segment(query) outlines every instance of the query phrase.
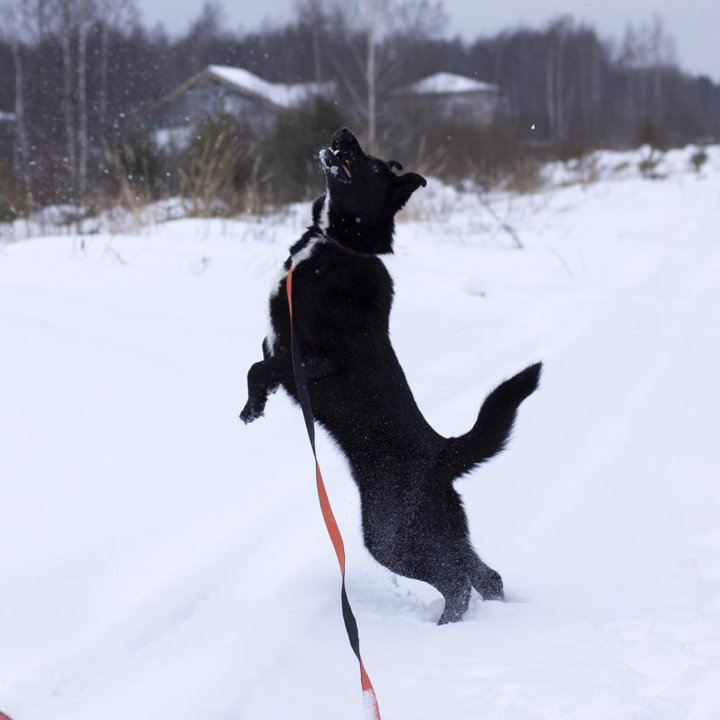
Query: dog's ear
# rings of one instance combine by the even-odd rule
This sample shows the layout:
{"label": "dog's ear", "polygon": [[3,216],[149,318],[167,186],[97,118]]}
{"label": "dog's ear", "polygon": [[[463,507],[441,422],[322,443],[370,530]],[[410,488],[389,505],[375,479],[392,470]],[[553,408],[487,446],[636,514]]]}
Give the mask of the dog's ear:
{"label": "dog's ear", "polygon": [[395,214],[406,204],[410,197],[420,186],[424,187],[428,184],[424,177],[414,172],[409,172],[402,175],[394,177],[393,184],[391,188],[390,204]]}

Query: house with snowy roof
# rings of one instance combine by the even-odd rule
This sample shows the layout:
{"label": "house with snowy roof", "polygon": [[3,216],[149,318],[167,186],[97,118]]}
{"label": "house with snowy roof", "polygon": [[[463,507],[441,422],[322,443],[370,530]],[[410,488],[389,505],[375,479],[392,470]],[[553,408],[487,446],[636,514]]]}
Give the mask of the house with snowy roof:
{"label": "house with snowy roof", "polygon": [[500,88],[496,85],[458,74],[447,72],[440,72],[394,90],[391,97],[393,101],[400,102],[414,113],[421,113],[426,109],[432,117],[456,121],[478,126],[487,126],[493,122],[501,104],[502,94]]}
{"label": "house with snowy roof", "polygon": [[244,121],[254,131],[260,134],[271,130],[280,114],[288,110],[299,106],[315,96],[333,96],[337,90],[334,82],[285,84],[269,82],[243,68],[217,65],[209,65],[152,105],[143,115],[143,122],[150,131],[159,148],[181,150],[187,147],[198,124],[207,118],[230,115]]}

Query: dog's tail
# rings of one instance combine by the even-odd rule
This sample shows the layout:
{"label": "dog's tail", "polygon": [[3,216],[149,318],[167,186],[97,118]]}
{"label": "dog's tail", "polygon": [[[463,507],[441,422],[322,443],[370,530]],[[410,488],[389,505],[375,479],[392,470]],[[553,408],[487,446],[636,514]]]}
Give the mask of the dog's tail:
{"label": "dog's tail", "polygon": [[502,383],[490,393],[483,403],[474,427],[465,435],[449,438],[441,451],[438,466],[439,475],[447,482],[451,482],[504,449],[509,439],[519,405],[537,389],[541,373],[542,363],[535,363]]}

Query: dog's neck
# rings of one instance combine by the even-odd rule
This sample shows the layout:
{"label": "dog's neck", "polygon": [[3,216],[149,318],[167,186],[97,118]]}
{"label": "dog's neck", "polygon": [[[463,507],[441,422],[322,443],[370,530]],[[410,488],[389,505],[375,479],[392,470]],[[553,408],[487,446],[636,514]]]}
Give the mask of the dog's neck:
{"label": "dog's neck", "polygon": [[368,258],[376,256],[371,253],[367,253],[356,250],[342,243],[334,237],[330,235],[326,232],[323,232],[323,237],[331,244],[350,254],[355,256]]}
{"label": "dog's neck", "polygon": [[315,236],[320,236],[337,246],[359,256],[369,257],[392,253],[392,238],[394,227],[394,221],[392,217],[388,220],[382,222],[369,225],[362,223],[360,217],[353,216],[354,222],[349,221],[340,214],[331,210],[330,188],[326,188],[326,192],[316,200],[313,206],[313,224],[311,230]]}

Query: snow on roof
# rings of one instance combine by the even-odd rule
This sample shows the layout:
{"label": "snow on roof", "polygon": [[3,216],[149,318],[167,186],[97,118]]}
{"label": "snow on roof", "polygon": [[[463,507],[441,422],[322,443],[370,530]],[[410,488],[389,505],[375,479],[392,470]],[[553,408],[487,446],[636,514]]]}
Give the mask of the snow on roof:
{"label": "snow on roof", "polygon": [[454,73],[440,72],[424,78],[416,82],[398,89],[394,94],[445,94],[491,92],[499,92],[498,86]]}
{"label": "snow on roof", "polygon": [[232,86],[239,90],[249,92],[283,108],[290,108],[298,105],[310,97],[316,95],[328,95],[334,91],[335,86],[333,82],[317,83],[301,83],[291,84],[271,83],[242,68],[228,66],[210,65],[207,69],[209,74],[216,79]]}
{"label": "snow on roof", "polygon": [[5,111],[0,111],[0,122],[13,122],[17,119],[14,113],[4,112]]}

